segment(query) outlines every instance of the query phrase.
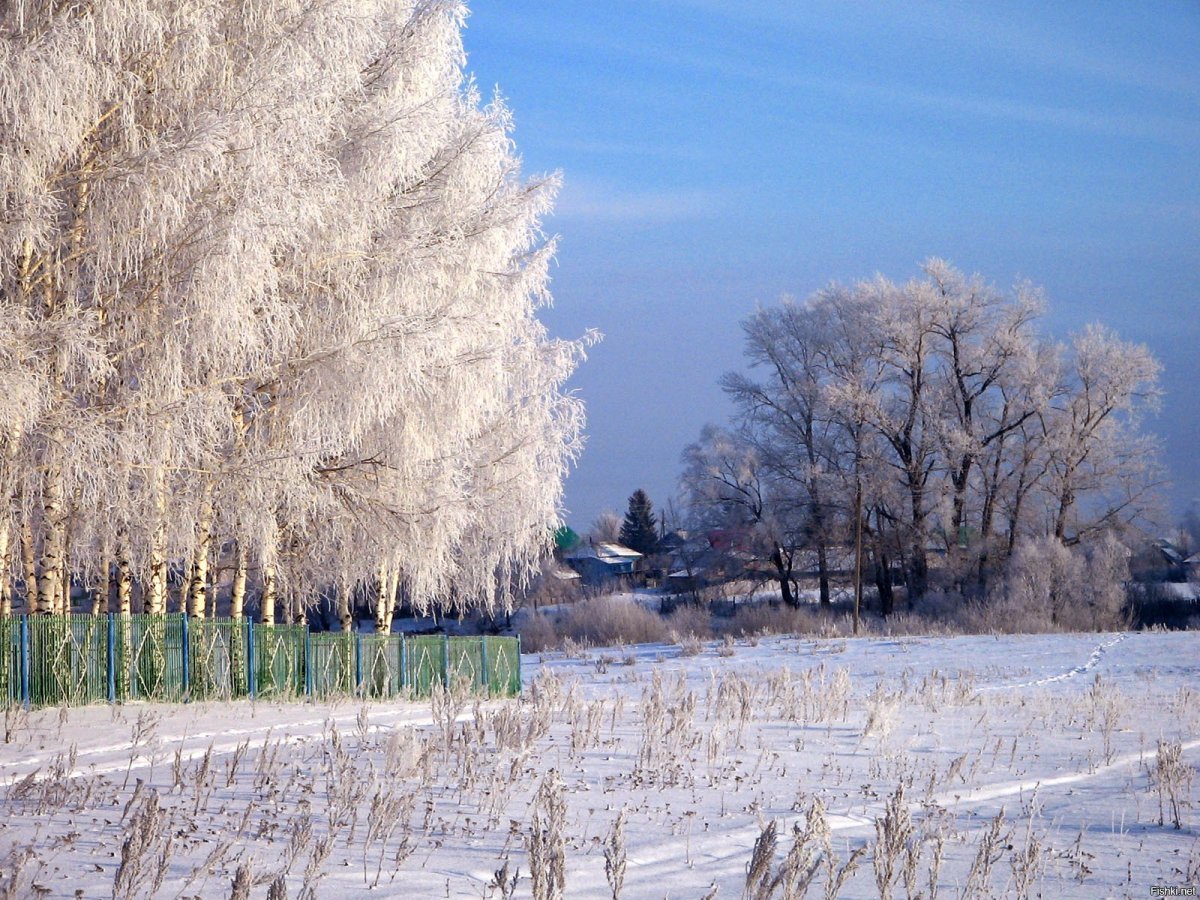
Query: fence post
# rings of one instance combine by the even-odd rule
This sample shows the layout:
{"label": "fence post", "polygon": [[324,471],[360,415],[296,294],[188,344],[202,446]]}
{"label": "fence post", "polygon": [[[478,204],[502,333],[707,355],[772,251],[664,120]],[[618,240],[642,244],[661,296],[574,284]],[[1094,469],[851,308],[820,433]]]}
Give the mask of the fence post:
{"label": "fence post", "polygon": [[252,617],[246,616],[247,628],[247,687],[249,695],[252,700],[256,699],[257,680],[256,675],[255,632],[255,624]]}
{"label": "fence post", "polygon": [[401,633],[400,640],[400,686],[402,690],[409,686],[408,679],[407,652],[406,637]]}
{"label": "fence post", "polygon": [[443,633],[442,662],[443,686],[448,688],[451,684],[450,675],[449,634]]}
{"label": "fence post", "polygon": [[310,698],[313,693],[312,650],[311,632],[306,622],[305,628],[304,663],[304,677],[305,695]]}
{"label": "fence post", "polygon": [[522,688],[522,664],[521,641],[521,636],[519,632],[516,636],[517,645],[516,646],[517,653],[516,654],[516,695],[520,696]]}
{"label": "fence post", "polygon": [[190,682],[191,684],[188,615],[184,612],[181,616],[181,649],[182,689],[185,703],[190,699]]}
{"label": "fence post", "polygon": [[490,675],[488,667],[487,635],[481,635],[481,683],[486,692],[490,694]]}
{"label": "fence post", "polygon": [[116,702],[116,669],[115,646],[115,614],[110,612],[107,616],[107,651],[106,655],[108,700],[111,704]]}
{"label": "fence post", "polygon": [[355,686],[356,694],[362,696],[363,680],[362,655],[362,637],[361,632],[354,631],[354,638],[355,674]]}
{"label": "fence post", "polygon": [[21,696],[24,707],[27,711],[31,706],[30,690],[30,638],[27,614],[22,614],[20,620],[20,666]]}

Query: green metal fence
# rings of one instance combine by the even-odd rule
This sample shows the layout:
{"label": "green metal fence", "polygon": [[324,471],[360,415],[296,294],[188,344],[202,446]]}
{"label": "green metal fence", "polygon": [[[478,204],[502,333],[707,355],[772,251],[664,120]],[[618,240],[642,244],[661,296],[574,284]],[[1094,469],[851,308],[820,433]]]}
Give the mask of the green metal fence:
{"label": "green metal fence", "polygon": [[341,632],[312,633],[306,625],[267,625],[229,619],[189,619],[183,615],[97,615],[0,617],[0,704],[22,703],[28,706],[61,706],[133,700],[169,702],[250,697],[286,698],[344,696],[379,698],[428,696],[437,686],[459,684],[494,695],[518,695],[521,687],[519,638],[379,635]]}

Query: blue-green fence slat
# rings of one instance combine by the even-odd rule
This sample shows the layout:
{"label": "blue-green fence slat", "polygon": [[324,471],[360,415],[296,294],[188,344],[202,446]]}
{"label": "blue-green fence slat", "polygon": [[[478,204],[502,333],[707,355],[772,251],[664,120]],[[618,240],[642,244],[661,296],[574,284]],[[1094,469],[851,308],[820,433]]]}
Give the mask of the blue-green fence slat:
{"label": "blue-green fence slat", "polygon": [[0,617],[0,703],[46,707],[135,700],[174,702],[196,699],[234,699],[243,697],[360,696],[379,699],[428,696],[437,686],[460,684],[495,695],[517,695],[521,686],[518,638],[380,635],[351,632],[311,632],[306,625],[254,625],[247,619],[187,619],[182,615],[81,615]]}

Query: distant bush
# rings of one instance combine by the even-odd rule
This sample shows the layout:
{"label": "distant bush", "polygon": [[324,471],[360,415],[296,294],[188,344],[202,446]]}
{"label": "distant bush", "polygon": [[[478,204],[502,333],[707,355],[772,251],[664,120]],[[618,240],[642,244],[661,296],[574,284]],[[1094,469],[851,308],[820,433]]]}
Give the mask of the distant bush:
{"label": "distant bush", "polygon": [[1036,633],[1058,631],[1085,631],[1118,630],[1130,627],[1124,582],[1128,579],[1128,552],[1114,537],[1107,537],[1074,551],[1054,539],[1024,540],[1008,562],[1002,579],[983,602],[965,603],[956,617],[960,628],[971,633]]}
{"label": "distant bush", "polygon": [[731,618],[721,622],[718,629],[720,634],[738,637],[773,634],[799,634],[826,637],[842,636],[852,633],[852,622],[844,609],[838,608],[831,613],[825,612],[814,606],[791,607],[766,603],[755,603],[739,606]]}
{"label": "distant bush", "polygon": [[558,648],[561,644],[561,639],[556,629],[552,616],[539,612],[535,612],[524,619],[518,630],[521,640],[521,649],[526,652],[538,652]]}
{"label": "distant bush", "polygon": [[694,605],[684,605],[676,608],[667,619],[668,628],[676,636],[676,640],[685,637],[690,637],[702,640],[710,639],[713,635],[712,616],[706,607]]}
{"label": "distant bush", "polygon": [[664,642],[671,641],[671,629],[666,619],[634,602],[607,597],[599,597],[583,601],[555,615],[533,614],[520,629],[523,647],[531,651],[561,648],[567,639],[580,646],[596,646]]}

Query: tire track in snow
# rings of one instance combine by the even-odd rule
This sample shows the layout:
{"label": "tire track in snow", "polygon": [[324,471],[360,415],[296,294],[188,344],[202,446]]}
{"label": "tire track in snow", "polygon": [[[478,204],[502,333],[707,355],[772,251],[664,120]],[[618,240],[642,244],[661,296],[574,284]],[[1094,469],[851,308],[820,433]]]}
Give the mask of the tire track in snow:
{"label": "tire track in snow", "polygon": [[[326,725],[357,725],[358,713],[255,726],[251,728],[231,729],[151,737],[136,749],[132,741],[76,750],[76,766],[64,777],[73,778],[116,774],[148,768],[166,760],[172,760],[178,744],[192,745],[179,754],[182,761],[190,762],[202,757],[210,748],[215,756],[233,753],[249,737],[249,746],[259,749],[272,739],[289,743],[319,738]],[[17,763],[0,765],[0,791],[7,792],[13,785],[31,776],[36,783],[51,776],[46,767],[68,757],[69,751],[65,750],[50,754],[23,758]],[[412,709],[382,710],[370,717],[376,727],[418,726],[429,727],[435,723],[431,714],[415,714]],[[460,714],[455,722],[469,721],[474,712]],[[86,759],[106,756],[118,758],[87,763]],[[130,756],[135,749],[141,751],[131,761]],[[377,719],[398,720],[380,724]]]}
{"label": "tire track in snow", "polygon": [[[640,851],[628,853],[625,887],[632,895],[655,895],[685,866],[702,880],[709,878],[714,882],[742,878],[760,832],[758,825],[746,825],[723,831],[712,831],[688,837],[675,837]],[[1159,754],[1156,748],[1127,754],[1093,770],[1043,778],[1031,778],[932,796],[933,801],[952,811],[964,807],[1091,780],[1155,760]],[[595,853],[569,863],[568,888],[572,897],[610,897],[602,854]],[[831,833],[873,831],[876,818],[884,816],[885,807],[883,803],[870,805],[863,813],[825,812]],[[783,845],[794,826],[804,826],[804,815],[792,815],[779,819],[779,833]],[[1200,749],[1200,738],[1182,743],[1185,754]],[[908,810],[916,817],[924,811],[922,803],[911,803]],[[472,873],[484,886],[492,878],[492,873]]]}
{"label": "tire track in snow", "polygon": [[[1093,770],[1043,778],[1031,778],[978,788],[952,792],[935,796],[933,801],[948,807],[953,804],[970,804],[986,802],[1027,793],[1039,788],[1049,788],[1091,780],[1135,764],[1142,764],[1156,760],[1159,752],[1157,747],[1126,754],[1116,758],[1113,762],[1097,767]],[[1200,748],[1200,738],[1181,743],[1182,752],[1189,752]]]}

